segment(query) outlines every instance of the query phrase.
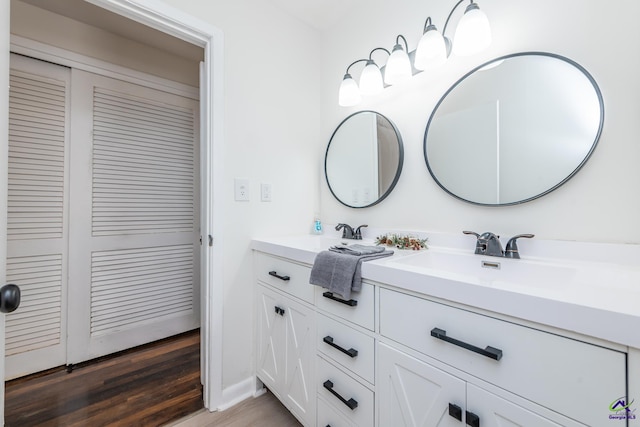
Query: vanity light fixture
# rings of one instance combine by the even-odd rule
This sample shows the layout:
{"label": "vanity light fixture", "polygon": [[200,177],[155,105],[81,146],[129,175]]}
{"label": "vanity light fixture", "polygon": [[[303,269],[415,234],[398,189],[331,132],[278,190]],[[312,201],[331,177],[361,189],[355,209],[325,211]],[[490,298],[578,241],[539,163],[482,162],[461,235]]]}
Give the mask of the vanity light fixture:
{"label": "vanity light fixture", "polygon": [[[360,59],[355,61],[348,66],[339,89],[339,105],[345,107],[354,106],[361,102],[362,95],[375,95],[381,92],[384,87],[382,73],[380,69],[372,58],[373,53],[378,50],[382,50],[389,55],[392,55],[387,49],[379,47],[372,50],[369,55],[368,59]],[[349,72],[352,66],[361,62],[367,63],[360,76],[360,84],[358,85]]]}
{"label": "vanity light fixture", "polygon": [[[412,77],[412,68],[408,53],[408,45],[406,39],[401,35],[396,36],[396,43],[388,60],[385,66],[385,73],[384,80],[386,84],[391,85],[400,83]],[[401,38],[403,41],[406,49],[403,49],[399,42]]]}
{"label": "vanity light fixture", "polygon": [[360,83],[359,87],[362,94],[365,95],[378,95],[384,88],[382,74],[381,70],[372,58],[373,53],[378,50],[383,50],[389,55],[391,55],[387,49],[379,47],[372,50],[369,55],[369,59],[367,60],[366,65],[360,76]]}
{"label": "vanity light fixture", "polygon": [[471,0],[457,26],[453,41],[444,35],[454,12],[465,0],[459,0],[450,12],[444,25],[443,34],[439,33],[436,27],[432,24],[430,16],[425,22],[423,35],[419,42],[415,55],[414,67],[419,70],[424,70],[442,65],[453,50],[454,54],[460,56],[470,56],[485,49],[491,44],[491,30],[487,16],[480,9],[477,3]]}
{"label": "vanity light fixture", "polygon": [[365,62],[369,60],[364,59],[360,59],[355,61],[348,66],[339,89],[339,105],[345,107],[354,106],[361,102],[361,98],[362,99],[358,85],[352,77],[349,71],[352,66],[360,62]]}
{"label": "vanity light fixture", "polygon": [[[423,30],[423,34],[414,53],[409,51],[408,44],[404,36],[398,35],[391,53],[385,48],[376,48],[371,51],[368,59],[358,60],[349,65],[340,86],[339,95],[339,106],[355,106],[361,101],[361,95],[376,95],[382,91],[385,83],[389,85],[395,85],[411,77],[414,72],[413,67],[418,72],[444,64],[452,52],[458,56],[469,56],[486,49],[491,43],[492,38],[489,22],[486,15],[473,0],[469,0],[464,13],[457,25],[453,41],[445,36],[447,27],[456,9],[467,0],[459,0],[451,10],[444,25],[443,32],[439,33],[431,18],[427,18]],[[384,68],[384,84],[381,70],[372,58],[372,54],[377,50],[384,50],[389,56]],[[349,72],[349,68],[359,62],[367,62],[361,74],[359,88]],[[412,67],[410,58],[413,54],[414,62]],[[400,38],[404,43],[404,49],[400,42]]]}
{"label": "vanity light fixture", "polygon": [[439,33],[435,25],[432,24],[431,17],[428,17],[425,23],[423,35],[420,40],[415,53],[414,62],[414,67],[418,70],[423,70],[436,67],[442,65],[446,60],[448,55],[448,51],[445,39],[442,34]]}
{"label": "vanity light fixture", "polygon": [[[491,31],[488,19],[485,13],[481,11],[477,4],[471,0],[470,4],[467,6],[464,14],[459,22],[454,35],[453,54],[460,56],[467,56],[475,54],[487,48],[491,43],[492,38]],[[461,0],[453,9],[447,21],[447,23],[453,11],[463,0]]]}

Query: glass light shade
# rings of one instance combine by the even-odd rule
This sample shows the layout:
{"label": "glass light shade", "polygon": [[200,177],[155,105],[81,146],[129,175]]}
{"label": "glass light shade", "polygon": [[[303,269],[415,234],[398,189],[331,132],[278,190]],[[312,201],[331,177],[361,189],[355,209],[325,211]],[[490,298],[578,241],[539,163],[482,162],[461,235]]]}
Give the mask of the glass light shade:
{"label": "glass light shade", "polygon": [[382,75],[380,70],[373,60],[368,60],[367,64],[361,74],[359,88],[360,86],[360,93],[364,95],[375,95],[381,92],[384,89]]}
{"label": "glass light shade", "polygon": [[339,93],[339,105],[344,107],[348,107],[356,105],[361,102],[361,97],[359,89],[357,83],[353,79],[350,74],[345,74],[344,78],[340,86]]}
{"label": "glass light shade", "polygon": [[488,19],[485,13],[481,11],[475,3],[471,3],[467,8],[456,29],[453,42],[453,54],[460,56],[468,56],[479,52],[487,48],[492,42],[491,31]]}
{"label": "glass light shade", "polygon": [[412,76],[412,70],[410,61],[408,55],[399,44],[396,44],[385,66],[385,74],[384,79],[385,83],[392,85],[400,83],[408,79]]}
{"label": "glass light shade", "polygon": [[444,38],[437,30],[435,26],[429,25],[420,40],[415,54],[414,67],[419,70],[423,70],[443,65],[447,58],[447,51]]}

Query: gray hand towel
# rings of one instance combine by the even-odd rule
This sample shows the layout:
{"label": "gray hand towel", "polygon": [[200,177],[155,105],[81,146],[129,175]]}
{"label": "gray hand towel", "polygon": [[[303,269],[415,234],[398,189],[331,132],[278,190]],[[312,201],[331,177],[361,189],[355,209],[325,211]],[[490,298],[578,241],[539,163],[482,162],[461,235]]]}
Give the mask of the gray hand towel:
{"label": "gray hand towel", "polygon": [[310,279],[310,283],[316,285],[326,288],[330,291],[338,294],[345,299],[350,299],[351,291],[360,291],[362,285],[361,266],[362,262],[392,255],[394,251],[385,251],[384,248],[376,253],[361,255],[354,255],[340,251],[321,251],[316,257],[311,272]]}
{"label": "gray hand towel", "polygon": [[380,246],[370,246],[358,244],[355,244],[347,246],[333,246],[328,249],[331,251],[345,253],[353,255],[366,255],[375,254],[379,253],[384,252],[385,248]]}

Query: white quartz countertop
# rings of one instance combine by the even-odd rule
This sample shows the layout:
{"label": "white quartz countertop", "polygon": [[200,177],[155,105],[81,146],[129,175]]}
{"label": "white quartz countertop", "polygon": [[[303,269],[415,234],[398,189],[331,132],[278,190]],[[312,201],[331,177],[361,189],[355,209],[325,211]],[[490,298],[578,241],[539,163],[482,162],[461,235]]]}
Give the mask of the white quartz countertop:
{"label": "white quartz countertop", "polygon": [[[640,348],[640,257],[637,263],[631,262],[638,255],[638,247],[634,246],[614,248],[622,253],[615,259],[625,259],[622,263],[612,262],[611,257],[602,261],[592,259],[554,259],[530,256],[519,260],[474,255],[472,243],[466,250],[430,245],[428,250],[395,250],[394,256],[362,263],[362,275],[364,279],[473,307],[586,335],[631,347]],[[252,240],[252,249],[312,265],[317,253],[341,242],[369,244],[373,241],[347,241],[327,236],[304,235],[272,238],[257,238]],[[482,260],[492,264],[500,263],[500,269],[485,268],[481,266]],[[594,244],[586,244],[590,253]]]}

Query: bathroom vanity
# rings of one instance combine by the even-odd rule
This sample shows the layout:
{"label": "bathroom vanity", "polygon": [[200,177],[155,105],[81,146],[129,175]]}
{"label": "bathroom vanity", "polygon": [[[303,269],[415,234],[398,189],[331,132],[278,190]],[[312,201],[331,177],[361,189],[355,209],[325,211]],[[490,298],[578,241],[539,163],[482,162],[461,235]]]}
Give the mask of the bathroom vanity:
{"label": "bathroom vanity", "polygon": [[[426,251],[397,251],[393,257],[363,263],[363,289],[346,301],[308,282],[315,254],[340,241],[323,235],[253,240],[256,293],[256,375],[305,426],[506,426],[637,426],[640,403],[640,269],[631,262],[638,253],[630,254],[618,264],[580,260],[505,259],[473,255],[473,251],[433,245]],[[481,261],[499,265],[499,270],[482,268]]]}

